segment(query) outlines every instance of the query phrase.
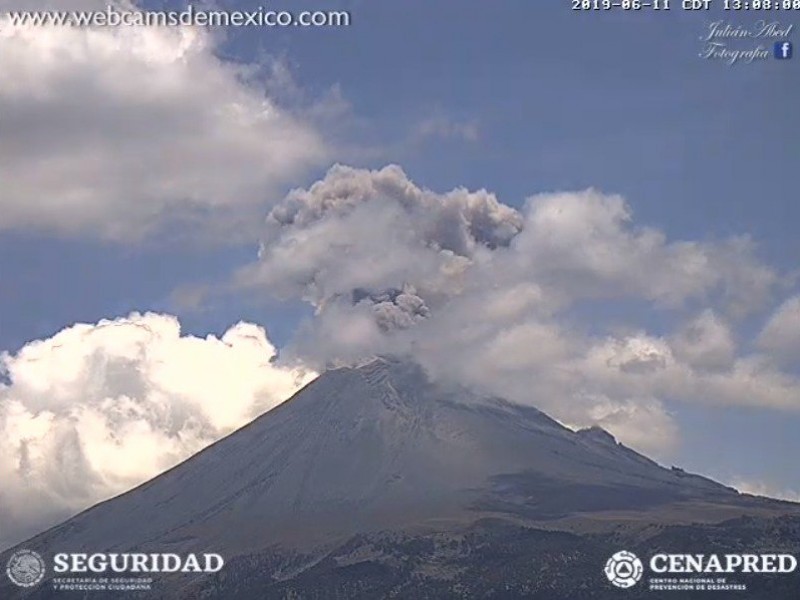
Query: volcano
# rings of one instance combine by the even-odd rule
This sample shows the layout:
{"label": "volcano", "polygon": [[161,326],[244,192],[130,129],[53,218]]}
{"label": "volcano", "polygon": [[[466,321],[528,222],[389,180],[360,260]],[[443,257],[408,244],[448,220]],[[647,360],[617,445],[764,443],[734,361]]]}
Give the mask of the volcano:
{"label": "volcano", "polygon": [[[157,577],[152,590],[135,597],[172,598],[515,598],[600,598],[615,592],[603,575],[604,560],[621,547],[690,549],[708,544],[728,550],[796,546],[800,537],[800,511],[798,505],[745,495],[704,477],[664,467],[619,443],[601,428],[572,431],[536,409],[431,380],[422,368],[409,361],[380,357],[362,366],[329,370],[284,403],[162,475],[122,495],[98,505],[2,554],[2,565],[20,547],[36,551],[51,565],[54,554],[65,552],[219,553],[227,563],[221,573]],[[60,598],[46,579],[39,586],[22,589],[2,581],[0,598]],[[774,587],[766,586],[761,597],[780,598]],[[797,578],[787,577],[784,584],[797,590]]]}

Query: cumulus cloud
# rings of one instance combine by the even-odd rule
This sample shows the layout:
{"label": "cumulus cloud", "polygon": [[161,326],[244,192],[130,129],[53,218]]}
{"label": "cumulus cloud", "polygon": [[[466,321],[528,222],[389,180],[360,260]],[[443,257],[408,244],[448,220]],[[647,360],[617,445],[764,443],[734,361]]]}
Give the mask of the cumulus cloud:
{"label": "cumulus cloud", "polygon": [[[215,54],[218,39],[207,30],[196,28],[123,27],[91,28],[11,26],[7,17],[0,17],[0,138],[4,139],[0,151],[0,229],[27,228],[113,240],[131,240],[160,230],[165,224],[179,221],[194,232],[227,234],[246,225],[269,194],[279,192],[307,169],[325,159],[327,149],[315,127],[275,103],[256,80],[253,68],[224,61]],[[85,2],[82,8],[105,8],[106,2]],[[123,0],[116,2],[121,11],[134,7]]]}
{"label": "cumulus cloud", "polygon": [[745,238],[734,238],[718,243],[687,241],[669,241],[663,233],[653,228],[634,226],[630,208],[620,196],[606,196],[592,189],[583,192],[540,195],[529,199],[524,230],[514,243],[521,265],[534,271],[538,279],[579,298],[627,297],[640,298],[668,307],[680,307],[689,299],[708,300],[712,294],[721,296],[726,305],[739,312],[759,306],[767,299],[776,279],[774,272],[755,259],[752,244]]}
{"label": "cumulus cloud", "polygon": [[[374,353],[407,353],[422,361],[434,376],[447,378],[542,408],[564,422],[579,426],[602,424],[630,445],[663,456],[679,442],[678,430],[667,403],[681,401],[762,406],[787,410],[800,409],[800,380],[780,370],[765,354],[750,354],[738,347],[733,325],[741,316],[763,310],[781,276],[757,258],[754,244],[744,236],[716,241],[671,240],[660,230],[635,224],[631,209],[622,198],[593,190],[533,196],[520,211],[502,203],[490,192],[458,189],[442,194],[416,186],[398,166],[373,171],[336,166],[321,180],[304,190],[295,190],[273,208],[266,219],[258,261],[239,272],[235,283],[281,297],[303,299],[315,308],[315,316],[300,330],[289,351],[315,365],[352,361]],[[640,326],[615,332],[585,318],[585,308],[593,303],[641,302],[665,322],[678,320],[676,330],[653,334]]]}
{"label": "cumulus cloud", "polygon": [[179,320],[169,315],[133,313],[129,317],[71,326],[50,338],[31,342],[14,354],[2,353],[0,363],[9,383],[0,385],[0,479],[3,483],[0,501],[0,548],[92,504],[122,492],[166,470],[283,401],[316,374],[306,369],[275,364],[276,351],[261,327],[246,323],[235,324],[221,338],[181,335]]}

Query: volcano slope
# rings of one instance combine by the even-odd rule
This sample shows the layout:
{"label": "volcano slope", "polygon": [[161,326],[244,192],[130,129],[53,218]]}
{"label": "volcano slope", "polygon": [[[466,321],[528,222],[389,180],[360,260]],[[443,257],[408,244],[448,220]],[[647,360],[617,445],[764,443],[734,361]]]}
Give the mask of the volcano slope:
{"label": "volcano slope", "polygon": [[[621,444],[599,427],[573,432],[538,410],[430,380],[422,368],[408,361],[380,357],[362,366],[329,370],[284,403],[167,472],[125,494],[98,505],[0,555],[1,565],[20,547],[37,551],[50,566],[56,553],[97,552],[219,553],[227,560],[224,570],[214,574],[157,575],[150,592],[123,593],[120,597],[265,599],[270,598],[611,598],[619,595],[602,573],[607,557],[625,548],[645,557],[657,552],[695,553],[796,552],[800,547],[800,505],[745,495],[704,477],[663,467]],[[794,598],[800,584],[795,574],[781,577],[750,576],[746,598]],[[51,570],[40,585],[26,589],[15,587],[5,577],[0,585],[1,598],[62,598],[71,594],[53,591]],[[643,585],[623,592],[630,598],[657,596]],[[691,598],[691,591],[670,597]]]}

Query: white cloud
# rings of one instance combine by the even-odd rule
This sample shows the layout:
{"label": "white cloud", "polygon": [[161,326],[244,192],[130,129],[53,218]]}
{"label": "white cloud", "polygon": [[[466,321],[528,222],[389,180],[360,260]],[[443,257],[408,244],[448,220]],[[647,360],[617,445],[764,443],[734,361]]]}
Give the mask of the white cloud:
{"label": "white cloud", "polygon": [[800,502],[800,490],[794,489],[788,489],[759,481],[755,481],[740,477],[736,477],[730,484],[733,487],[744,493],[760,496],[762,496],[795,502]]}
{"label": "white cloud", "polygon": [[738,313],[756,308],[765,302],[776,279],[775,273],[755,259],[752,244],[745,238],[733,238],[720,243],[689,241],[669,241],[663,233],[653,228],[634,226],[630,208],[621,197],[605,195],[593,189],[577,193],[563,193],[534,196],[528,203],[524,230],[514,243],[520,265],[535,273],[536,278],[579,298],[632,297],[650,301],[659,306],[680,307],[689,299],[708,300],[712,294],[722,295],[726,305]]}
{"label": "white cloud", "polygon": [[572,368],[594,387],[612,395],[651,396],[667,400],[699,402],[722,406],[734,405],[787,410],[800,410],[800,381],[797,377],[777,370],[764,356],[748,354],[739,355],[727,368],[710,370],[677,359],[666,339],[650,336],[643,332],[619,338],[610,337],[604,341],[595,341],[585,356],[572,364]]}
{"label": "white cloud", "polygon": [[13,27],[6,21],[0,27],[0,123],[0,181],[0,229],[29,228],[115,240],[134,240],[177,220],[196,233],[229,234],[250,222],[269,194],[279,192],[305,170],[325,159],[327,151],[316,129],[273,102],[253,78],[251,67],[225,62],[215,55],[217,41],[206,29],[114,27],[96,29],[61,27]]}
{"label": "white cloud", "polygon": [[0,545],[8,544],[78,510],[126,490],[158,474],[286,399],[315,373],[273,363],[276,353],[262,327],[242,322],[230,328],[221,338],[181,335],[179,320],[169,315],[133,313],[129,317],[71,326],[50,338],[31,342],[14,354],[2,354],[0,361],[10,383],[0,386],[0,479],[3,483],[0,499]]}
{"label": "white cloud", "polygon": [[584,423],[597,424],[611,432],[628,445],[644,452],[649,456],[657,458],[666,457],[677,448],[680,438],[678,425],[661,402],[653,398],[618,400],[612,400],[606,397],[595,397],[590,405],[587,416],[583,418]]}
{"label": "white cloud", "polygon": [[415,141],[420,141],[432,138],[438,138],[446,140],[461,140],[469,142],[474,142],[478,141],[480,134],[478,123],[473,120],[465,120],[461,121],[442,115],[437,115],[424,120],[416,127],[415,134]]}
{"label": "white cloud", "polygon": [[[458,189],[443,194],[419,188],[395,165],[374,172],[338,166],[307,190],[295,190],[273,208],[266,223],[258,262],[238,273],[237,283],[287,298],[300,298],[315,306],[315,315],[299,333],[290,351],[315,365],[352,360],[374,353],[412,353],[436,376],[449,378],[520,402],[534,404],[563,421],[583,426],[597,422],[633,446],[664,457],[677,443],[679,432],[666,403],[679,401],[765,407],[787,410],[800,410],[800,381],[758,354],[748,354],[737,347],[732,325],[741,314],[764,309],[780,276],[756,257],[754,245],[744,237],[717,241],[673,241],[655,228],[637,226],[624,199],[592,191],[535,196],[521,212],[505,205],[489,192]],[[661,316],[679,316],[683,324],[674,331],[656,335],[638,327],[605,332],[603,322],[589,323],[572,309],[595,302],[638,302]]]}
{"label": "white cloud", "polygon": [[800,360],[800,296],[795,296],[785,301],[773,314],[759,335],[758,342],[759,347],[776,359],[778,363],[797,364]]}
{"label": "white cloud", "polygon": [[681,328],[670,340],[670,346],[677,356],[691,366],[703,369],[715,369],[729,367],[733,362],[736,350],[736,346],[731,329],[728,324],[711,310],[707,310]]}

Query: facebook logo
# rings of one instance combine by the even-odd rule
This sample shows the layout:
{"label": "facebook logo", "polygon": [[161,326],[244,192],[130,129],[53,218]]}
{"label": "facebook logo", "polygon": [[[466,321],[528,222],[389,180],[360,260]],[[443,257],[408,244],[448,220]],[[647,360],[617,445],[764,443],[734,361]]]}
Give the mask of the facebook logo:
{"label": "facebook logo", "polygon": [[785,41],[779,41],[774,43],[774,55],[776,59],[782,60],[787,59],[791,59],[793,54],[793,46],[791,42]]}

